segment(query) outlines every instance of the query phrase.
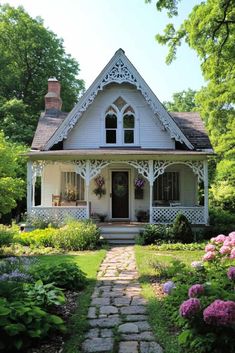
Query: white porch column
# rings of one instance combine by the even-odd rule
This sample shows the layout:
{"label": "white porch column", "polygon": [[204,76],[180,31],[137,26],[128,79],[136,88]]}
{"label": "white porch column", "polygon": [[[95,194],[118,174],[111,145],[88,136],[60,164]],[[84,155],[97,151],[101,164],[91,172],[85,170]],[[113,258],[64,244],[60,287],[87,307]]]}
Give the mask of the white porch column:
{"label": "white porch column", "polygon": [[153,223],[153,210],[152,206],[153,202],[153,187],[154,177],[153,164],[153,160],[149,160],[148,162],[149,166],[149,173],[148,177],[149,183],[150,192],[149,203],[149,210],[150,214],[149,221],[151,223]]}
{"label": "white porch column", "polygon": [[206,160],[204,160],[203,163],[204,184],[204,220],[206,225],[210,224],[209,223],[209,219],[208,202],[208,161]]}
{"label": "white porch column", "polygon": [[85,178],[86,190],[86,194],[87,210],[87,216],[88,220],[90,218],[89,205],[89,193],[90,177],[90,162],[88,159],[86,162],[86,171]]}
{"label": "white porch column", "polygon": [[27,164],[27,213],[30,214],[32,207],[32,161],[28,161]]}

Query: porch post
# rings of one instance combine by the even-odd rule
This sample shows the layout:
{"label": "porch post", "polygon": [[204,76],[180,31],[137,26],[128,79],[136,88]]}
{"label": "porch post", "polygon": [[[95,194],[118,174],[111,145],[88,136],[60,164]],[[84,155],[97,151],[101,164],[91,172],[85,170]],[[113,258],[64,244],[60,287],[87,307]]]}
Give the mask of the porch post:
{"label": "porch post", "polygon": [[31,213],[32,205],[32,161],[28,161],[27,164],[27,213],[29,214]]}
{"label": "porch post", "polygon": [[153,210],[152,206],[153,200],[153,185],[154,179],[153,164],[153,160],[149,160],[148,162],[149,166],[149,178],[148,176],[149,182],[150,193],[149,198],[149,210],[150,214],[149,221],[151,223],[153,223]]}
{"label": "porch post", "polygon": [[87,216],[88,220],[90,218],[89,205],[89,192],[90,176],[90,162],[88,159],[86,162],[86,174],[85,178],[86,188],[86,194],[87,210]]}
{"label": "porch post", "polygon": [[206,225],[210,224],[209,223],[209,219],[208,204],[208,161],[206,160],[203,161],[204,181],[204,220]]}

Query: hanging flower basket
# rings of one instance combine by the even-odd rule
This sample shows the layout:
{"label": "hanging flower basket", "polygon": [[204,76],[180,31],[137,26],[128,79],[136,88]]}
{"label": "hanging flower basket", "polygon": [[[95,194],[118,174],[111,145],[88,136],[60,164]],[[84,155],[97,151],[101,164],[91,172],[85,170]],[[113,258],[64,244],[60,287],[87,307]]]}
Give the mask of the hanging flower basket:
{"label": "hanging flower basket", "polygon": [[104,195],[106,194],[106,191],[104,187],[105,183],[104,177],[100,175],[99,175],[94,179],[96,186],[96,187],[93,191],[95,194],[99,199]]}
{"label": "hanging flower basket", "polygon": [[143,178],[139,177],[136,177],[134,182],[135,188],[135,199],[143,199],[144,197],[144,187],[145,181]]}

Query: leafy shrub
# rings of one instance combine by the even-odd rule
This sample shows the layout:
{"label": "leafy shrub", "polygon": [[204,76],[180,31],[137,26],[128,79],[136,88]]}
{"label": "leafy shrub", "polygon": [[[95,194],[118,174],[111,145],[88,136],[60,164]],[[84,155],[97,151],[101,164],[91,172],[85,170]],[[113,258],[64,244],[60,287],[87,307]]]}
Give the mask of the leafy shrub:
{"label": "leafy shrub", "polygon": [[36,262],[34,258],[22,257],[10,257],[3,259],[0,263],[0,269],[2,274],[0,276],[0,281],[4,281],[25,282],[29,282],[33,279],[32,278],[29,274],[29,270],[31,265]]}
{"label": "leafy shrub", "polygon": [[53,240],[56,236],[58,232],[58,230],[50,227],[45,229],[40,229],[34,230],[30,232],[22,232],[18,234],[14,237],[14,241],[21,244],[21,245],[28,246],[32,245],[35,246],[40,246],[49,247],[53,246]]}
{"label": "leafy shrub", "polygon": [[27,223],[28,223],[38,229],[43,229],[52,227],[54,228],[58,228],[64,225],[64,222],[60,222],[62,221],[55,215],[56,216],[47,216],[31,215],[27,217]]}
{"label": "leafy shrub", "polygon": [[209,211],[210,223],[210,227],[206,228],[204,232],[204,238],[208,239],[214,235],[215,234],[222,234],[231,232],[235,227],[235,214],[228,211],[223,210],[219,208],[211,208]]}
{"label": "leafy shrub", "polygon": [[64,249],[69,250],[84,250],[93,249],[97,248],[100,243],[100,230],[95,224],[90,221],[80,221],[70,220],[67,225],[61,228],[53,239],[53,243],[55,247]]}
{"label": "leafy shrub", "polygon": [[174,240],[179,241],[185,243],[189,243],[193,242],[193,235],[190,223],[189,222],[186,217],[182,214],[178,214],[175,219],[172,227],[172,231],[174,239]]}
{"label": "leafy shrub", "polygon": [[46,337],[51,332],[57,330],[63,332],[65,331],[65,327],[61,318],[55,315],[50,314],[32,301],[21,300],[17,300],[10,302],[6,299],[0,298],[0,314],[1,318],[0,323],[0,334],[1,340],[0,351],[5,352],[9,350],[14,351],[22,349],[30,345],[33,340]]}
{"label": "leafy shrub", "polygon": [[45,284],[40,280],[39,280],[35,282],[37,283],[31,284],[25,284],[23,289],[27,299],[42,307],[48,307],[54,305],[61,305],[65,303],[65,298],[63,293],[61,289],[56,287],[51,283]]}
{"label": "leafy shrub", "polygon": [[200,243],[188,243],[190,244],[177,243],[171,244],[173,243],[165,243],[158,245],[150,245],[151,250],[162,251],[168,251],[166,250],[175,251],[180,251],[178,250],[185,251],[183,250],[191,251],[200,250],[204,250],[205,246],[206,243],[204,242]]}
{"label": "leafy shrub", "polygon": [[34,266],[31,271],[32,276],[36,279],[40,279],[44,283],[52,283],[56,286],[60,288],[71,290],[75,290],[80,289],[84,287],[86,282],[86,276],[76,264],[70,263],[62,263],[64,264],[52,265],[54,264],[46,265],[42,264]]}
{"label": "leafy shrub", "polygon": [[13,241],[14,236],[16,233],[17,229],[14,227],[8,227],[1,224],[0,225],[0,247],[7,245],[10,245]]}
{"label": "leafy shrub", "polygon": [[163,225],[161,225],[149,224],[145,226],[143,231],[141,231],[139,235],[136,239],[137,244],[142,245],[156,244],[160,241],[165,241],[170,240],[171,236],[170,227],[167,227]]}

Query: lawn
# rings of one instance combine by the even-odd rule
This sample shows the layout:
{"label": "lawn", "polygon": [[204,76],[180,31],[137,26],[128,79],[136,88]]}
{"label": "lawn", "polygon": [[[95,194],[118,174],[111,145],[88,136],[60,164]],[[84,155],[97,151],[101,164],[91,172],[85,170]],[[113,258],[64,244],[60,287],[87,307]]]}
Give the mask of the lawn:
{"label": "lawn", "polygon": [[39,256],[38,259],[40,263],[49,264],[53,263],[54,264],[69,262],[76,263],[80,267],[82,271],[86,273],[89,280],[88,284],[84,290],[80,294],[78,298],[78,305],[76,311],[71,318],[68,329],[68,337],[65,343],[63,353],[80,353],[80,345],[84,338],[84,334],[87,328],[87,318],[86,318],[93,290],[96,280],[96,275],[99,267],[106,253],[106,250],[100,250],[98,251],[88,251],[78,252],[64,255],[51,255]]}
{"label": "lawn", "polygon": [[193,260],[200,260],[204,252],[200,250],[170,251],[157,251],[152,247],[136,246],[135,248],[137,265],[140,276],[140,279],[143,290],[143,295],[148,301],[148,310],[150,323],[157,338],[157,341],[161,344],[164,349],[164,353],[177,353],[182,352],[179,347],[177,340],[177,335],[173,328],[169,324],[165,312],[161,303],[161,299],[157,299],[155,294],[151,285],[151,279],[156,275],[156,271],[149,264],[155,259],[163,264],[169,264],[173,259],[177,259],[189,265]]}

